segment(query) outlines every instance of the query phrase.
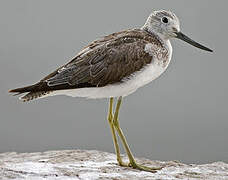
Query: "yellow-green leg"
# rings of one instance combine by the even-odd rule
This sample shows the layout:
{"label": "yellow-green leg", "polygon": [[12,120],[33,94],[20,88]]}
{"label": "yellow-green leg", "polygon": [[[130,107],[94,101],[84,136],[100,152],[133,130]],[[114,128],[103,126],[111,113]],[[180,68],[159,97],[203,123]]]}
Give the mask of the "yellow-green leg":
{"label": "yellow-green leg", "polygon": [[113,121],[113,115],[112,111],[113,107],[113,97],[111,97],[110,100],[109,105],[108,120],[110,127],[111,131],[114,144],[115,150],[117,156],[117,160],[120,166],[126,166],[126,165],[122,160],[122,159],[120,155],[120,149],[118,144],[116,135],[114,126]]}
{"label": "yellow-green leg", "polygon": [[[132,154],[128,144],[127,143],[126,139],[120,127],[118,119],[119,111],[122,100],[122,97],[119,97],[116,107],[116,109],[114,115],[113,122],[114,126],[120,137],[120,139],[121,139],[127,154],[129,159],[129,164],[127,166],[132,167],[136,169],[143,170],[143,171],[147,171],[155,173],[157,169],[158,170],[162,169],[162,167],[149,167],[137,164],[135,160],[133,155]],[[127,165],[123,165],[125,166]]]}

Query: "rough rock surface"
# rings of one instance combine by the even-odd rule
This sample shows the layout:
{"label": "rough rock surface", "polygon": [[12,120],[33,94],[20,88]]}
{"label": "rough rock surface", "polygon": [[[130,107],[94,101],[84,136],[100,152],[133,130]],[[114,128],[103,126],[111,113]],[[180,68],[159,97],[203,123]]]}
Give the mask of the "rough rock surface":
{"label": "rough rock surface", "polygon": [[115,155],[110,153],[97,151],[77,150],[66,150],[62,151],[52,151],[32,153],[17,153],[13,152],[0,154],[0,180],[9,179],[16,179],[20,180],[23,179],[42,180],[46,179],[51,180],[65,180],[102,179],[123,180],[129,179],[133,180],[140,179],[146,179],[150,180],[155,179],[211,179],[215,180],[224,179],[228,180],[228,164],[221,162],[217,162],[210,164],[197,165],[193,164],[188,165],[173,161],[164,162],[160,161],[153,161],[145,159],[137,159],[139,163],[154,167],[165,166],[164,168],[156,173],[145,172],[129,168],[117,166],[117,164]]}

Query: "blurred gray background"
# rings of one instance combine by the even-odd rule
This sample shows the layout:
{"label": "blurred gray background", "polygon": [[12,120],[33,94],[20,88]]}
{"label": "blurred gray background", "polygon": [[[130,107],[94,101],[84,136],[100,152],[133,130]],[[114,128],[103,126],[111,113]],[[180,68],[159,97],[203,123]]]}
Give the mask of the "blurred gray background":
{"label": "blurred gray background", "polygon": [[224,0],[216,1],[182,1],[178,0],[166,1],[156,0],[158,1],[144,0],[140,1],[124,0],[109,1],[105,0],[95,1],[85,0],[81,1],[69,0],[64,1],[56,0],[22,0],[18,1],[8,0],[0,0],[0,141],[0,152],[12,151],[27,152],[66,149],[95,149],[110,152],[114,152],[109,126],[106,117],[108,101],[106,99],[92,100],[62,96],[51,97],[27,103],[23,103],[8,94],[8,89],[19,87],[34,83],[61,65],[64,64],[77,54],[79,50],[93,40],[104,35],[130,28],[141,27],[152,10],[166,9],[171,10],[180,18],[182,31],[195,40],[213,49],[214,53],[208,53],[195,48],[179,40],[171,40],[174,50],[171,64],[165,74],[157,80],[124,99],[120,117],[121,126],[133,151],[136,156],[162,160],[178,160],[188,163],[205,163],[215,161],[223,161],[228,162],[228,79],[227,38],[228,23],[227,18],[227,9],[228,1]]}

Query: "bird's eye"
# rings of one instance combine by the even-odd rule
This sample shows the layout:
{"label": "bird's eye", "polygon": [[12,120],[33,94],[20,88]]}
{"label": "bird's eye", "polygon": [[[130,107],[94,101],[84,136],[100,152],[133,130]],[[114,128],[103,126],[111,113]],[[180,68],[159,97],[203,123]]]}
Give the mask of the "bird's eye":
{"label": "bird's eye", "polygon": [[163,17],[162,20],[163,23],[168,23],[168,18],[167,17]]}

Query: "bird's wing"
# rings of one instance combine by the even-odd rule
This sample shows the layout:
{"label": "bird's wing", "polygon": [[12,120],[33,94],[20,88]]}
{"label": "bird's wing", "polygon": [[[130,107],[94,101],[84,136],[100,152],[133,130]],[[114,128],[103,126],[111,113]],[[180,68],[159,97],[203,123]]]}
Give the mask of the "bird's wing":
{"label": "bird's wing", "polygon": [[56,86],[62,84],[67,84],[71,86],[76,86],[84,83],[88,83],[92,86],[103,86],[117,82],[121,81],[123,78],[127,77],[136,71],[139,71],[142,67],[151,62],[152,58],[149,54],[144,51],[145,42],[139,40],[135,41],[127,44],[126,43],[108,48],[103,46],[92,52],[88,56],[80,58],[78,60],[67,65],[58,70],[58,73],[54,76],[50,78],[45,80],[48,86]]}
{"label": "bird's wing", "polygon": [[56,74],[44,79],[44,80],[51,89],[55,89],[64,84],[68,86],[68,88],[97,87],[106,86],[104,85],[120,82],[135,72],[141,70],[144,66],[152,61],[153,57],[149,53],[145,52],[145,46],[148,42],[143,39],[132,37],[123,37],[102,43],[92,48],[88,46],[86,51],[81,55],[78,56],[69,63],[57,70]]}
{"label": "bird's wing", "polygon": [[101,87],[106,85],[120,82],[131,76],[134,72],[139,71],[146,65],[150,63],[153,59],[152,55],[145,51],[145,45],[152,42],[153,40],[153,44],[157,46],[162,46],[159,40],[145,32],[141,30],[130,30],[116,33],[115,33],[93,42],[84,49],[72,60],[68,63],[47,76],[39,82],[32,86],[31,92],[47,91],[67,89],[81,88],[90,87]]}

